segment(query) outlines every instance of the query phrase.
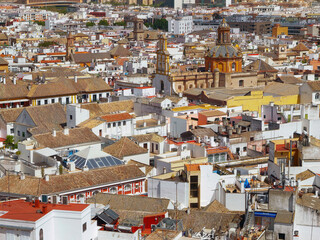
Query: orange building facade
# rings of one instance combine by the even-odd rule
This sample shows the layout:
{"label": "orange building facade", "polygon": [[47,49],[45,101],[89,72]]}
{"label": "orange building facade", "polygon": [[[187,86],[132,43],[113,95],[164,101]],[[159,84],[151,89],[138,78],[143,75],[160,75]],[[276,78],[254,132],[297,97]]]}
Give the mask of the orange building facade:
{"label": "orange building facade", "polygon": [[207,53],[205,59],[205,67],[206,71],[214,71],[214,69],[219,69],[219,71],[225,73],[242,72],[242,55],[241,51],[233,46],[231,42],[230,33],[230,26],[226,22],[224,18],[218,29],[218,38],[215,47],[211,48]]}

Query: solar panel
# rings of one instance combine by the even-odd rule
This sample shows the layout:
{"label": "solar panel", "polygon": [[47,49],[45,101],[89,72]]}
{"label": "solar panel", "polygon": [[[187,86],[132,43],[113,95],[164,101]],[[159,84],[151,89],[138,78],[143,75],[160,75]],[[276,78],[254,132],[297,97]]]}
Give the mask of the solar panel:
{"label": "solar panel", "polygon": [[99,168],[99,167],[95,161],[93,160],[95,159],[91,159],[94,161],[90,161],[93,167],[95,168]]}
{"label": "solar panel", "polygon": [[75,163],[76,168],[81,169],[85,167],[86,166],[90,169],[94,169],[104,167],[106,167],[118,165],[122,165],[124,163],[120,160],[112,156],[108,156],[97,158],[90,159],[86,159],[82,157],[78,156],[74,154],[70,157],[70,161],[74,161]]}
{"label": "solar panel", "polygon": [[109,167],[107,166],[111,166],[111,165],[107,158],[103,158],[105,159],[102,159],[102,161],[104,164],[104,166]]}
{"label": "solar panel", "polygon": [[88,161],[87,162],[87,167],[90,169],[94,169],[94,167],[92,165],[90,160]]}
{"label": "solar panel", "polygon": [[105,210],[104,212],[108,215],[113,219],[115,220],[119,218],[119,215],[115,212],[109,208],[110,209]]}

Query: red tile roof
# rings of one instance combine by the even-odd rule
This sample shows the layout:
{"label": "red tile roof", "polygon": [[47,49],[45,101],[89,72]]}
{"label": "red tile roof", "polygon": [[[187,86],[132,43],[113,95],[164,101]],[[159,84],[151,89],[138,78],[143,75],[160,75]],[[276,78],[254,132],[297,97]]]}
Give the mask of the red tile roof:
{"label": "red tile roof", "polygon": [[128,113],[117,113],[119,114],[114,114],[106,115],[101,117],[102,119],[107,121],[108,122],[114,122],[124,120],[131,119],[134,117]]}
{"label": "red tile roof", "polygon": [[46,213],[37,213],[37,209],[43,211],[43,206],[46,206],[47,210],[46,209],[47,213],[51,212],[52,210],[75,211],[81,212],[89,206],[89,204],[71,204],[71,203],[67,205],[58,204],[42,203],[40,201],[40,207],[36,208],[34,203],[30,202],[27,202],[23,200],[16,200],[12,201],[4,202],[0,203],[0,211],[4,211],[8,213],[3,214],[0,218],[5,219],[28,221],[34,222],[46,215]]}
{"label": "red tile roof", "polygon": [[147,86],[143,87],[136,87],[136,89],[145,89],[154,88],[152,87]]}

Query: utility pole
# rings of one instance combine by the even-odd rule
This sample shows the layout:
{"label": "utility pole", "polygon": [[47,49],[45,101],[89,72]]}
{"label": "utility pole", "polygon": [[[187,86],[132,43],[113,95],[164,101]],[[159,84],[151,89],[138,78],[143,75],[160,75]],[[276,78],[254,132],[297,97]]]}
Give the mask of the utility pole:
{"label": "utility pole", "polygon": [[292,140],[290,140],[290,151],[289,155],[288,170],[288,180],[290,180],[290,170],[292,158]]}

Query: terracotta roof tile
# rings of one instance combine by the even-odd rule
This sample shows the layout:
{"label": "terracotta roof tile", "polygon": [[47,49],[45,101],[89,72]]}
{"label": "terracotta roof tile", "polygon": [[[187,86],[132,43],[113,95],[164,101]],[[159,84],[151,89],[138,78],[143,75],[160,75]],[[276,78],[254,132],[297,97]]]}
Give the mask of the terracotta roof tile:
{"label": "terracotta roof tile", "polygon": [[54,137],[51,132],[45,133],[43,134],[33,135],[33,137],[37,142],[39,145],[39,147],[46,148],[44,147],[55,148],[66,146],[81,144],[87,143],[100,142],[100,138],[95,135],[89,128],[72,128],[74,129],[69,129],[69,134],[67,135],[64,134],[63,131],[58,131],[56,132],[56,136]]}
{"label": "terracotta roof tile", "polygon": [[67,192],[100,185],[113,184],[122,181],[130,180],[138,178],[144,178],[145,174],[140,170],[138,166],[130,165],[122,165],[118,166],[101,168],[82,172],[72,173],[73,174],[54,175],[50,176],[49,181],[43,179],[25,175],[25,179],[21,180],[18,175],[10,175],[10,181],[8,181],[8,175],[0,179],[0,192],[7,192],[8,186],[8,182],[10,182],[10,193],[37,196],[44,194],[54,194]]}
{"label": "terracotta roof tile", "polygon": [[123,159],[123,157],[146,153],[149,151],[146,149],[141,147],[126,137],[124,137],[120,139],[120,140],[113,144],[104,148],[103,151],[112,155],[120,159]]}
{"label": "terracotta roof tile", "polygon": [[125,120],[131,119],[134,117],[128,113],[119,113],[117,114],[112,114],[106,115],[101,117],[101,119],[105,120],[107,122],[113,122]]}

